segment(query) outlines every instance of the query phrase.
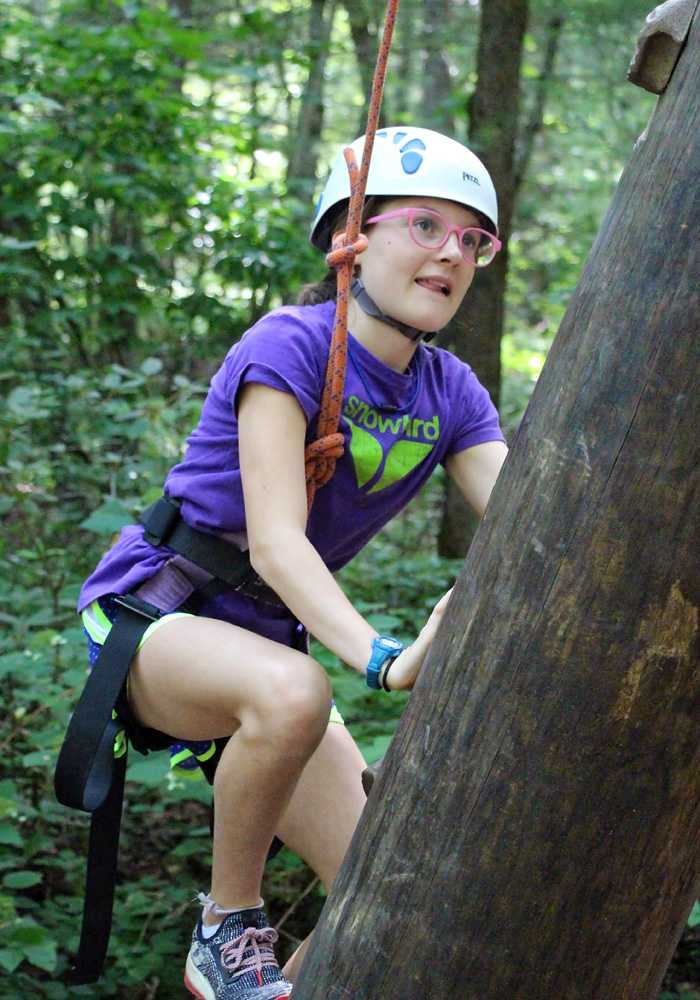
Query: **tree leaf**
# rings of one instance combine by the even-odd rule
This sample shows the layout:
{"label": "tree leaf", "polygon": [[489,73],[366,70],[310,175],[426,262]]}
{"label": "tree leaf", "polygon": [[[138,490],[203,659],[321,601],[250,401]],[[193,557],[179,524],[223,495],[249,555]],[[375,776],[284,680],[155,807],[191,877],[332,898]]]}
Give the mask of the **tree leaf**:
{"label": "tree leaf", "polygon": [[120,531],[125,525],[133,523],[134,519],[123,504],[115,498],[109,498],[86,519],[79,524],[81,528],[92,531],[98,534],[113,534]]}
{"label": "tree leaf", "polygon": [[16,948],[5,948],[0,950],[0,964],[10,973],[14,972],[24,959],[24,952]]}
{"label": "tree leaf", "polygon": [[48,972],[53,972],[55,968],[57,959],[57,949],[55,941],[47,937],[42,943],[35,945],[28,945],[25,949],[25,953],[27,958],[30,963]]}
{"label": "tree leaf", "polygon": [[154,375],[159,373],[163,368],[163,363],[158,357],[147,357],[141,364],[139,370],[145,375]]}
{"label": "tree leaf", "polygon": [[42,881],[42,873],[25,870],[26,871],[11,872],[5,875],[2,880],[3,886],[10,889],[24,889],[35,885]]}
{"label": "tree leaf", "polygon": [[21,847],[24,844],[22,838],[18,830],[14,827],[7,823],[0,823],[0,844],[11,846]]}

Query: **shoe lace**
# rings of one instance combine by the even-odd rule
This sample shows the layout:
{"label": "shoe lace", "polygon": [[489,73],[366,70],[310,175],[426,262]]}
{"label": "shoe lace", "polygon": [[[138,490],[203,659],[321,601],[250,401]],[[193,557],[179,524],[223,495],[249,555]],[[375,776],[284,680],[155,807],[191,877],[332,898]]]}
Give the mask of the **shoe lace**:
{"label": "shoe lace", "polygon": [[274,953],[273,946],[278,938],[278,934],[273,928],[267,927],[261,929],[250,927],[245,929],[241,936],[225,943],[221,947],[222,966],[236,977],[246,972],[253,971],[261,972],[264,967],[279,968]]}

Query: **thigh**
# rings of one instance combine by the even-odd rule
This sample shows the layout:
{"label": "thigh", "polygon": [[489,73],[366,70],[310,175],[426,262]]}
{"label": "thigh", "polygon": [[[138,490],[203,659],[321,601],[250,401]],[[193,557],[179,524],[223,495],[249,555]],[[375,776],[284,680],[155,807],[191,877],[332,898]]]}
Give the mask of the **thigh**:
{"label": "thigh", "polygon": [[324,670],[311,657],[232,624],[210,618],[184,617],[165,623],[146,640],[132,662],[129,683],[130,704],[140,723],[184,740],[202,740],[231,735],[246,718],[271,710],[275,698],[283,712],[285,697],[303,695],[306,688],[317,690],[328,685]]}
{"label": "thigh", "polygon": [[329,889],[343,860],[366,800],[361,780],[365,762],[353,738],[345,726],[330,722],[323,739],[306,766],[278,830],[279,838],[304,859]]}

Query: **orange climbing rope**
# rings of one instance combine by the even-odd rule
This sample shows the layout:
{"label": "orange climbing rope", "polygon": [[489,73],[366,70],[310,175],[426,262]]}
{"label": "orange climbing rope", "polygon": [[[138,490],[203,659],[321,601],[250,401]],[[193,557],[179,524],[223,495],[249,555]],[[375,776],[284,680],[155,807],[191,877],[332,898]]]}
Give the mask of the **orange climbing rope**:
{"label": "orange climbing rope", "polygon": [[338,432],[347,358],[347,321],[348,303],[356,256],[367,248],[367,238],[359,232],[368,173],[379,116],[387,64],[398,7],[400,0],[388,0],[386,16],[370,99],[365,141],[361,166],[359,170],[352,150],[346,147],[344,154],[350,177],[350,196],[347,229],[335,239],[326,262],[337,270],[338,286],[336,312],[317,430],[317,439],[307,446],[305,453],[307,504],[310,512],[316,490],[327,483],[333,475],[336,461],[344,452],[343,435]]}

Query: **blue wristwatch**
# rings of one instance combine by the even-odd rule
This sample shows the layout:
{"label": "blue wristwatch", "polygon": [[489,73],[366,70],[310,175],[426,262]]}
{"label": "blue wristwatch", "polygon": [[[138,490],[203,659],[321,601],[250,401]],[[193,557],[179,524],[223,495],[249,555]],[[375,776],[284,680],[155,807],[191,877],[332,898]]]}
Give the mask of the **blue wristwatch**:
{"label": "blue wristwatch", "polygon": [[380,675],[387,661],[395,659],[403,650],[403,645],[400,641],[388,636],[379,636],[372,641],[372,653],[366,669],[366,682],[369,687],[376,690],[380,690]]}

